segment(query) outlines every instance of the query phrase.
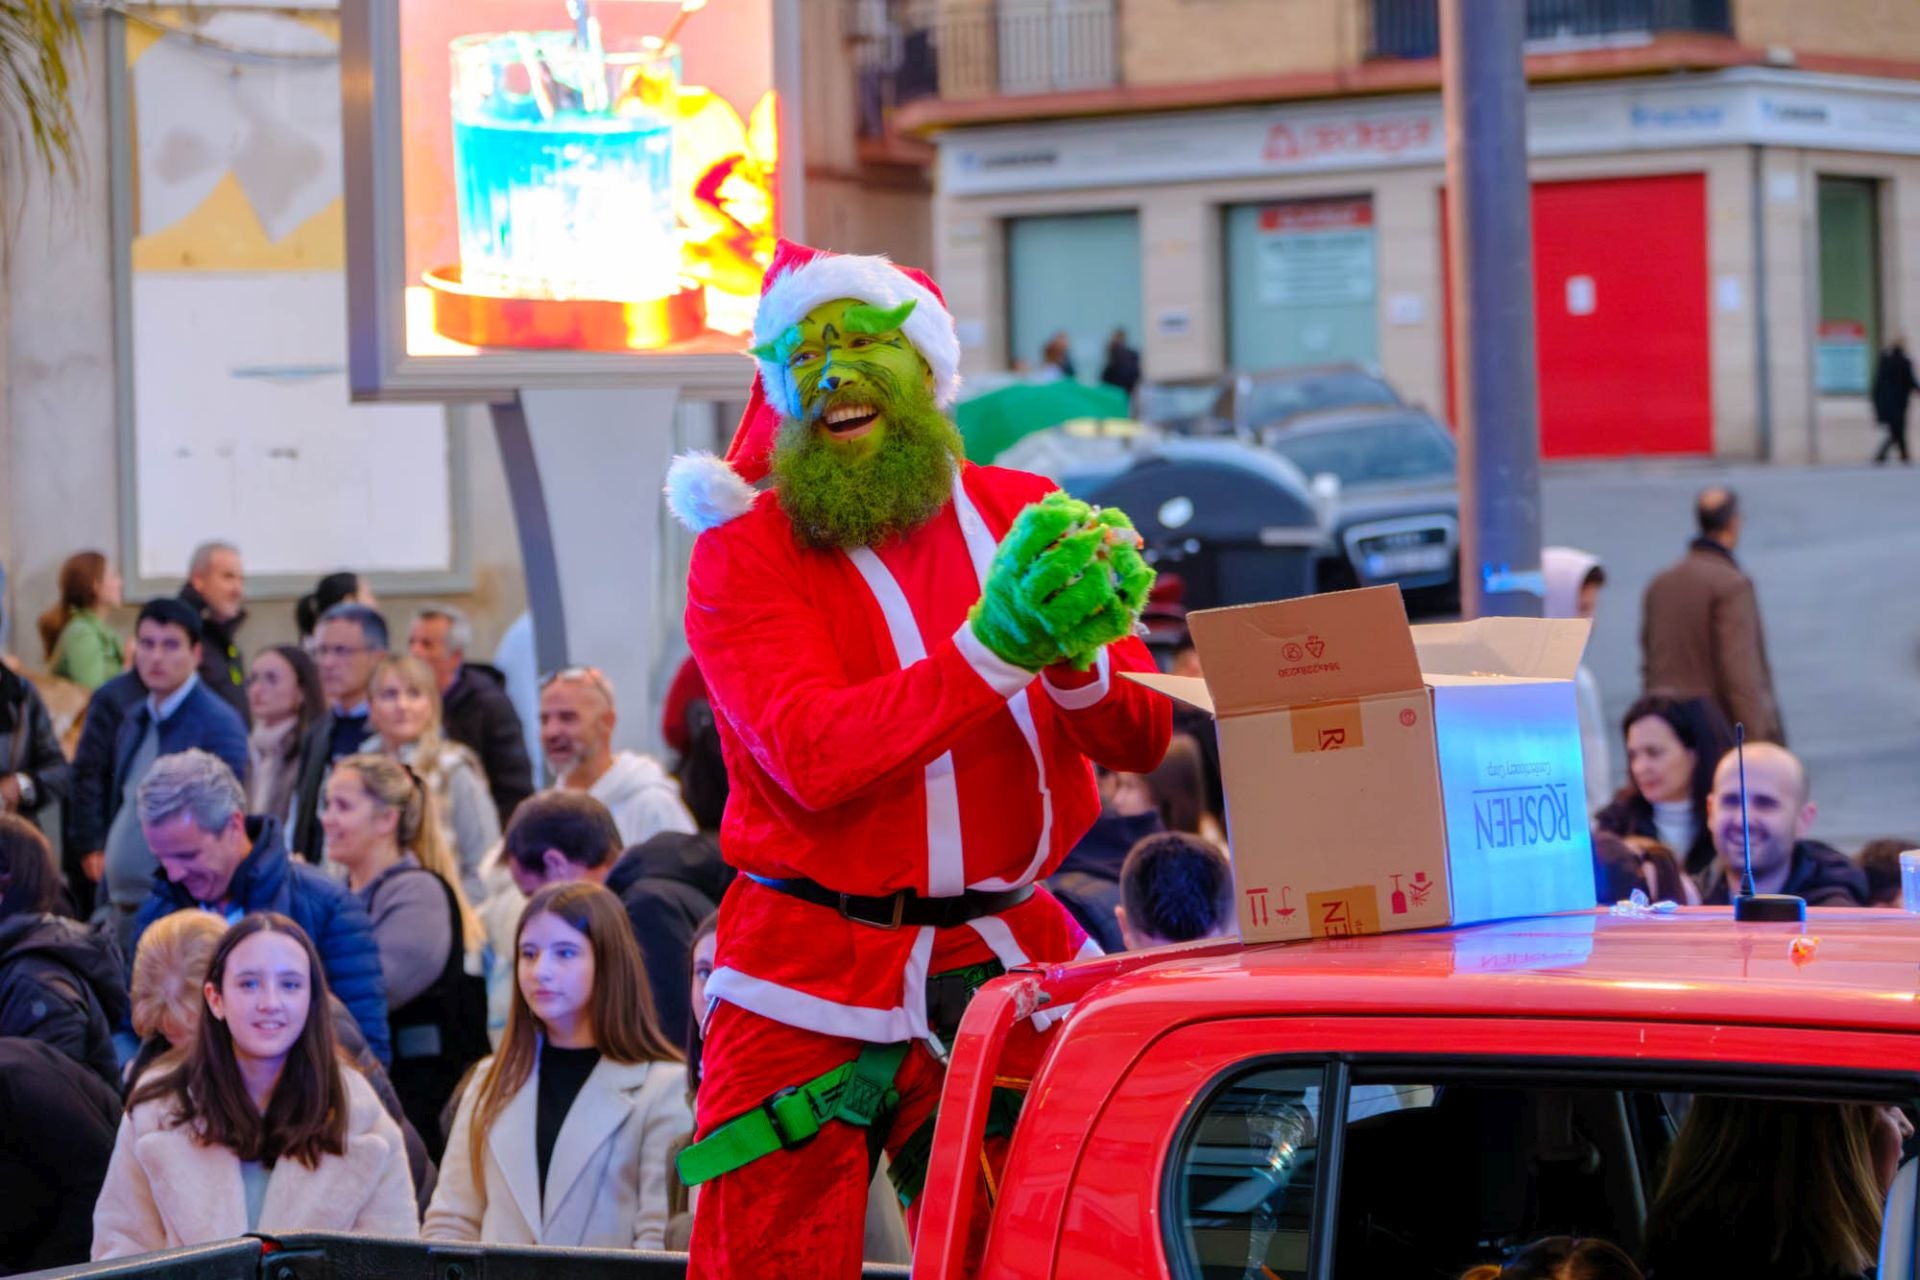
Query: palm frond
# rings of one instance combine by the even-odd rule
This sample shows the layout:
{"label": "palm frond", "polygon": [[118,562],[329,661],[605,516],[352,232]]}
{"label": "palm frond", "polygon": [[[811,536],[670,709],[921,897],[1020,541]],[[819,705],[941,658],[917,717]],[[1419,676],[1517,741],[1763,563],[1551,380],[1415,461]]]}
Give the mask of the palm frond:
{"label": "palm frond", "polygon": [[73,0],[0,0],[0,171],[18,163],[23,146],[52,176],[71,166],[75,156],[76,121],[72,101],[72,59],[77,55],[79,27]]}

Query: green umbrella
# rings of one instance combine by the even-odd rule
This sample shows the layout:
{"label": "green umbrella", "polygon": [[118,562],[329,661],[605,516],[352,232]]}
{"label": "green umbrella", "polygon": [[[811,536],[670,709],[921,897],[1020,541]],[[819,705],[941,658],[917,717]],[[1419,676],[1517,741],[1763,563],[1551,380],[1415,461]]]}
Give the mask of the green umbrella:
{"label": "green umbrella", "polygon": [[960,402],[955,413],[969,462],[986,463],[1026,436],[1077,419],[1125,418],[1130,414],[1127,394],[1109,385],[1090,386],[1064,378],[1042,383],[1018,383]]}

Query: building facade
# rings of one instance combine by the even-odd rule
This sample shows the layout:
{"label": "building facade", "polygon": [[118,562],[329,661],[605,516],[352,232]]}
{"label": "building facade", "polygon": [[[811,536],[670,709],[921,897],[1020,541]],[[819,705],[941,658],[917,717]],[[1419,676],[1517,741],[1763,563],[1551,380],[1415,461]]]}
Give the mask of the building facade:
{"label": "building facade", "polygon": [[[954,0],[895,10],[899,21],[922,24],[893,123],[938,147],[934,253],[975,372],[1035,362],[1048,335],[1068,331],[1080,370],[1097,370],[1108,334],[1124,328],[1158,381],[1331,360],[1377,365],[1408,398],[1442,410],[1449,402],[1444,128],[1434,0]],[[1862,460],[1874,445],[1867,386],[1876,351],[1920,324],[1920,6],[1847,0],[1817,8],[1768,0],[1530,2],[1528,131],[1543,451],[1550,459],[1671,454],[1816,463]]]}
{"label": "building facade", "polygon": [[[58,568],[73,551],[100,549],[126,573],[129,605],[113,621],[126,631],[141,600],[178,589],[192,544],[216,537],[238,542],[249,567],[251,616],[240,637],[249,653],[294,638],[294,599],[333,569],[370,570],[384,610],[396,628],[428,596],[467,608],[483,658],[529,600],[507,478],[485,406],[349,406],[345,388],[337,5],[327,2],[217,3],[84,7],[74,95],[77,158],[70,174],[55,179],[28,162],[10,169],[0,270],[0,600],[1,647],[31,669],[43,661],[32,620],[56,600]],[[884,136],[871,109],[863,117],[856,11],[833,0],[800,0],[801,126],[804,208],[788,211],[788,228],[838,248],[925,262],[931,257],[930,146]],[[338,384],[312,400],[313,421],[247,423],[227,437],[194,428],[207,409],[168,378],[189,363],[213,365],[215,381]],[[194,314],[165,289],[185,278],[206,292],[271,271],[286,285],[260,312],[268,321],[311,309],[313,350],[275,353],[271,364],[245,348],[236,314]],[[687,547],[662,511],[658,545],[623,549],[624,556],[653,556],[663,597],[648,601],[662,688],[681,652],[677,601]],[[724,443],[735,407],[699,405],[672,423],[635,424],[682,445]],[[621,727],[640,746],[657,722],[636,690]],[[214,487],[232,501],[202,506],[188,496]],[[752,362],[740,359],[740,400],[745,400]],[[635,590],[632,578],[608,582],[608,591]],[[250,112],[235,122],[230,98]]]}

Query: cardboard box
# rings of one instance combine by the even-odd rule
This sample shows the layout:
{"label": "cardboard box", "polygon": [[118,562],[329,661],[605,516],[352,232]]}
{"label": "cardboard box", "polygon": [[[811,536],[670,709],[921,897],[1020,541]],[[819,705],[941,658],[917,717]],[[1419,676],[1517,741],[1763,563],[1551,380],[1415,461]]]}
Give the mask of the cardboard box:
{"label": "cardboard box", "polygon": [[1585,620],[1491,619],[1410,628],[1399,589],[1388,586],[1190,614],[1188,621],[1205,679],[1149,674],[1130,677],[1216,715],[1242,938],[1263,941],[1424,928],[1594,907],[1594,886],[1574,685],[1589,626]]}

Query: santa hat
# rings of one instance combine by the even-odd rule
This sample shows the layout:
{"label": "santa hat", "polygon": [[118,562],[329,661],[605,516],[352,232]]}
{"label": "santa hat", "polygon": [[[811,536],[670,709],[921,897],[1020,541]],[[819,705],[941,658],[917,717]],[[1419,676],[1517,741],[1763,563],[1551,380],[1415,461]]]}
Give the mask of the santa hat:
{"label": "santa hat", "polygon": [[[754,347],[773,342],[821,304],[849,298],[888,310],[910,300],[916,304],[901,331],[932,369],[935,402],[943,410],[953,407],[960,386],[959,347],[952,317],[938,288],[922,270],[895,265],[884,256],[840,255],[781,239],[765,277],[752,335]],[[670,467],[667,486],[668,503],[679,520],[698,533],[749,511],[756,495],[752,486],[768,474],[774,441],[782,419],[802,414],[788,369],[780,362],[761,359],[745,411],[724,461],[709,454],[682,455]]]}

